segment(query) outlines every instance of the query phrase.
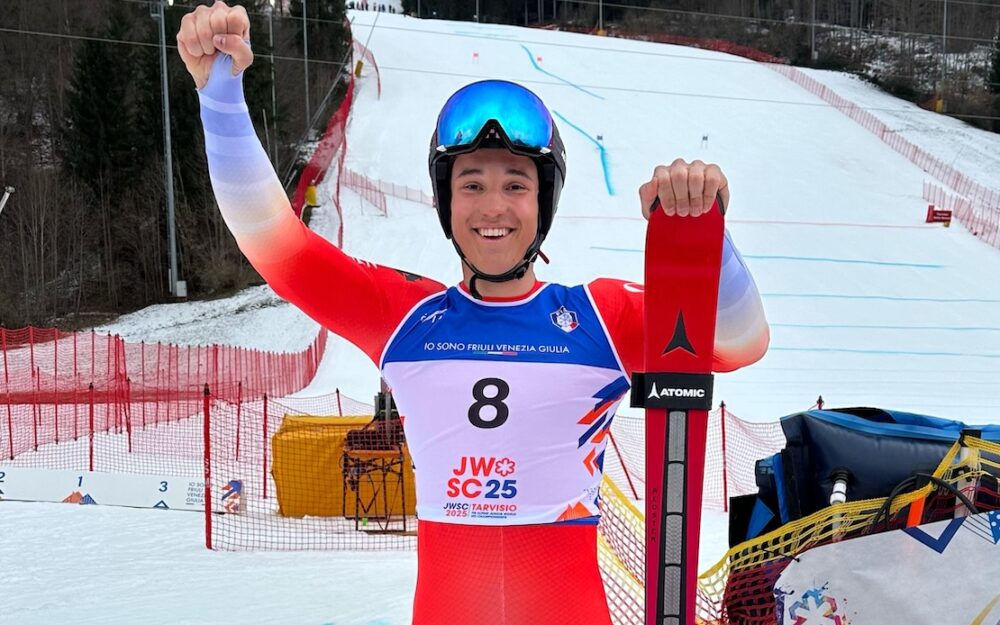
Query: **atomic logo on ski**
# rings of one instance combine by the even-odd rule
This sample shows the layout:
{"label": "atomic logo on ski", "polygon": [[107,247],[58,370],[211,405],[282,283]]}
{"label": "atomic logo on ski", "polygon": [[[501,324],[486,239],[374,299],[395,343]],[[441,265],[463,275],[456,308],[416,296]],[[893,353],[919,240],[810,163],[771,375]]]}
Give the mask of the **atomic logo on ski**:
{"label": "atomic logo on ski", "polygon": [[677,348],[685,350],[693,356],[697,356],[696,352],[687,336],[683,314],[683,311],[679,311],[673,335],[669,343],[663,351],[663,356]]}
{"label": "atomic logo on ski", "polygon": [[706,395],[706,390],[702,388],[668,388],[658,389],[656,383],[652,382],[652,387],[647,399],[685,397],[704,398]]}

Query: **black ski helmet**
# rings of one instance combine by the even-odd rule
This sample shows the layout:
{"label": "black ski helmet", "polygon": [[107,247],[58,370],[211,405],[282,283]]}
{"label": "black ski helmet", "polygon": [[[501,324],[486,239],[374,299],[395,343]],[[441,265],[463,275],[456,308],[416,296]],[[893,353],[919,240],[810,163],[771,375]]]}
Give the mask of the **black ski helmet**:
{"label": "black ski helmet", "polygon": [[521,262],[504,274],[485,274],[470,264],[456,242],[455,246],[464,263],[474,272],[473,287],[475,278],[498,282],[521,278],[538,255],[542,243],[551,228],[566,173],[565,150],[552,115],[538,96],[523,86],[503,80],[486,80],[467,85],[450,96],[439,114],[431,140],[428,163],[435,205],[445,236],[454,242],[451,226],[451,175],[455,157],[483,148],[503,148],[515,154],[527,156],[535,162],[539,178],[538,207],[538,231]]}

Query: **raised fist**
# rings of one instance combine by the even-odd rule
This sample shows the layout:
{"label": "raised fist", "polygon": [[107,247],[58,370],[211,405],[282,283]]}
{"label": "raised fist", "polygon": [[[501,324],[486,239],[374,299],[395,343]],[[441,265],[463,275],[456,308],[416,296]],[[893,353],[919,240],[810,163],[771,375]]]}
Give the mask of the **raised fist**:
{"label": "raised fist", "polygon": [[705,163],[697,159],[690,163],[678,158],[670,166],[660,165],[656,167],[650,180],[640,186],[639,192],[643,216],[648,220],[650,208],[658,198],[664,211],[668,215],[690,216],[697,217],[708,212],[712,207],[718,194],[724,206],[728,208],[730,196],[727,178],[718,165]]}
{"label": "raised fist", "polygon": [[247,68],[253,63],[253,54],[249,45],[249,20],[246,10],[241,6],[230,7],[220,0],[210,7],[202,4],[183,17],[180,29],[176,38],[180,55],[197,88],[201,89],[207,82],[212,65],[219,52],[230,55],[233,60],[232,70],[234,75]]}

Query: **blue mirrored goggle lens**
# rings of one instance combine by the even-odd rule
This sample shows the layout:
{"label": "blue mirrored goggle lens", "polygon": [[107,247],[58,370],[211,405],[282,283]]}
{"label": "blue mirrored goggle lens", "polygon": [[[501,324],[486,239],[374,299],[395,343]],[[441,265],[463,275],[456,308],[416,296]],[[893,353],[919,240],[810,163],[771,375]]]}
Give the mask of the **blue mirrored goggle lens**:
{"label": "blue mirrored goggle lens", "polygon": [[496,119],[513,145],[534,149],[548,148],[551,142],[553,123],[548,110],[537,96],[519,85],[500,81],[484,81],[464,87],[449,98],[440,114],[437,129],[438,144],[448,148],[459,147],[471,144],[489,120]]}

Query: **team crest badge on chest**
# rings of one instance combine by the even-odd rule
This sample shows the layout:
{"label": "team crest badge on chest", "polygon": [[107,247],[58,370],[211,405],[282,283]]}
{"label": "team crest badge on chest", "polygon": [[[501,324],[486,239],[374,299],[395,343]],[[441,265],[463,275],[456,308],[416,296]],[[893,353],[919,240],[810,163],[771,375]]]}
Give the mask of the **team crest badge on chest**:
{"label": "team crest badge on chest", "polygon": [[569,310],[564,306],[560,306],[558,310],[552,313],[550,317],[553,323],[563,331],[568,333],[576,329],[579,325],[577,314],[573,311]]}

